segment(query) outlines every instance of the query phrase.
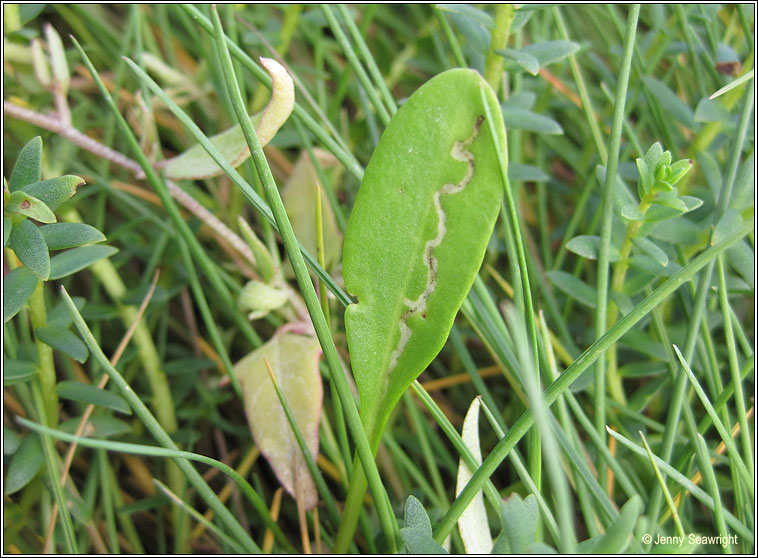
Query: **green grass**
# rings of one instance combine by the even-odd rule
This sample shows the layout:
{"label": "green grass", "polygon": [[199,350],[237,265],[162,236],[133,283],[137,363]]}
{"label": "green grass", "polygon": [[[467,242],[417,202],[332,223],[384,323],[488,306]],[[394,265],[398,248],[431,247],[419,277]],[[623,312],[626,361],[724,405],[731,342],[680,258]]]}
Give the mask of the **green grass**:
{"label": "green grass", "polygon": [[[42,179],[75,174],[87,182],[55,211],[59,222],[84,222],[100,230],[119,252],[60,280],[41,281],[23,309],[4,324],[4,478],[4,552],[300,553],[306,550],[421,553],[447,544],[452,554],[466,551],[456,523],[476,495],[483,492],[493,540],[500,551],[544,544],[561,552],[754,552],[754,183],[754,13],[740,5],[588,5],[500,7],[465,5],[304,6],[143,5],[5,5],[3,172],[8,181],[22,147],[38,134],[43,139]],[[406,393],[391,417],[375,460],[359,417],[360,401],[354,396],[343,314],[353,299],[325,253],[341,242],[361,180],[382,132],[409,96],[435,75],[455,67],[473,67],[484,76],[501,101],[509,142],[498,163],[506,195],[481,268],[442,351]],[[278,511],[270,509],[281,483],[251,436],[233,364],[285,327],[317,337],[324,352],[318,369],[323,385],[319,454],[302,458],[317,487],[319,506],[306,511],[285,491]],[[253,157],[215,178],[173,183],[151,165],[200,143],[216,158],[210,137],[240,122]],[[261,56],[278,60],[295,80],[293,114],[264,149],[246,117],[266,106],[272,79],[258,61]],[[303,153],[322,191],[314,231],[307,231],[280,194]],[[251,321],[237,298],[251,279],[287,290],[288,302]],[[487,420],[479,421],[483,463],[479,467],[460,436],[464,414],[478,394]],[[108,389],[134,411],[123,414],[80,390],[78,399],[55,386],[64,380],[98,385],[107,373]],[[647,187],[636,163],[657,141],[672,156]],[[534,498],[540,520],[503,526],[514,493]],[[298,395],[280,392],[300,448],[313,433],[299,431],[293,417]],[[47,324],[67,332],[65,343],[50,347],[34,332]],[[657,189],[678,160],[692,160],[692,170]],[[19,240],[4,247],[5,273],[18,268]],[[467,487],[455,493],[459,459],[475,471]],[[682,548],[656,546],[656,537],[683,536]],[[82,417],[92,412],[84,437],[73,435]],[[423,504],[424,515],[405,505],[411,494]],[[65,457],[72,442],[78,446],[69,470]],[[687,545],[689,535],[720,538]],[[53,250],[53,265],[73,257]],[[148,289],[157,269],[161,271],[154,293]],[[84,340],[89,358],[76,360]],[[47,24],[62,37],[58,48]],[[150,291],[144,314],[136,309]]]}

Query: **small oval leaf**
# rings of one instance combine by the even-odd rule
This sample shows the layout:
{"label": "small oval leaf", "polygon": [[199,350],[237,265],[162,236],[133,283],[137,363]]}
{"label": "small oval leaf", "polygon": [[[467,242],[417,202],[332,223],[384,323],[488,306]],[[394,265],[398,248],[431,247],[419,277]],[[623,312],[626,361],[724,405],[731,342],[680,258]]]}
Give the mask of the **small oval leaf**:
{"label": "small oval leaf", "polygon": [[62,352],[70,356],[81,363],[85,362],[89,355],[87,347],[82,340],[69,330],[58,326],[50,325],[51,326],[40,327],[35,329],[35,334],[40,340],[53,348]]}
{"label": "small oval leaf", "polygon": [[40,439],[37,434],[31,433],[24,437],[9,463],[4,488],[7,495],[14,494],[26,486],[37,474],[42,467],[44,462],[44,455]]}
{"label": "small oval leaf", "polygon": [[25,266],[42,280],[47,280],[50,274],[51,264],[48,249],[43,237],[38,228],[30,220],[23,220],[15,225],[11,233],[9,241],[9,245],[14,251],[19,259]]}
{"label": "small oval leaf", "polygon": [[57,255],[51,259],[50,279],[55,280],[65,277],[83,269],[95,262],[99,260],[113,255],[118,252],[118,249],[112,246],[84,246],[72,249]]}
{"label": "small oval leaf", "polygon": [[18,156],[14,165],[9,185],[9,191],[14,192],[28,185],[41,180],[41,167],[42,149],[43,143],[41,137],[37,136],[28,142],[22,149]]}
{"label": "small oval leaf", "polygon": [[83,179],[77,176],[69,175],[65,175],[56,178],[34,183],[24,187],[23,191],[37,198],[47,205],[51,210],[55,210],[60,204],[73,196],[76,192],[77,188],[86,183]]}
{"label": "small oval leaf", "polygon": [[34,291],[39,280],[37,276],[25,267],[18,267],[3,278],[3,312],[4,322],[8,321],[22,309]]}
{"label": "small oval leaf", "polygon": [[113,392],[101,389],[96,386],[75,381],[61,381],[56,386],[56,391],[61,398],[77,401],[115,410],[125,414],[132,414],[131,408],[125,399],[119,395]]}
{"label": "small oval leaf", "polygon": [[92,226],[80,223],[56,223],[40,227],[40,231],[44,238],[49,250],[58,250],[67,248],[71,248],[87,244],[97,243],[106,240],[106,237],[98,230]]}

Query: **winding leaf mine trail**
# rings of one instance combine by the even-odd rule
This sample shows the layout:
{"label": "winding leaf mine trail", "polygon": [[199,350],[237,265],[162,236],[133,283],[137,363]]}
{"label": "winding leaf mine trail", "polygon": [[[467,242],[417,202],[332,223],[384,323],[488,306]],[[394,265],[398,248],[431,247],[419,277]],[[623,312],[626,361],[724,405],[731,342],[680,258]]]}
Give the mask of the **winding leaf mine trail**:
{"label": "winding leaf mine trail", "polygon": [[455,194],[464,190],[474,176],[474,155],[467,149],[478,137],[484,117],[480,115],[477,119],[471,134],[466,140],[455,142],[450,152],[451,157],[456,160],[467,164],[467,171],[463,178],[456,184],[446,184],[434,194],[433,201],[438,218],[437,235],[426,243],[423,255],[423,259],[427,269],[427,281],[425,289],[416,300],[405,299],[408,309],[400,318],[399,326],[401,335],[397,346],[390,356],[390,361],[387,376],[392,373],[412,334],[407,322],[413,315],[420,313],[423,317],[425,313],[427,300],[437,285],[437,268],[438,262],[433,250],[441,244],[446,234],[446,216],[441,204],[441,196]]}

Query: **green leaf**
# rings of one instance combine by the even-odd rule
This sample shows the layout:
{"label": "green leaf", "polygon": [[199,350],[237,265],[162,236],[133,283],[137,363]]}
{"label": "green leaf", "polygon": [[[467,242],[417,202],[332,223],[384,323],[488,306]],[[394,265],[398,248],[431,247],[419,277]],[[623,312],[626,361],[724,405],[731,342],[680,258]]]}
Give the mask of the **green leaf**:
{"label": "green leaf", "polygon": [[430,520],[427,513],[422,504],[415,496],[409,495],[405,503],[404,520],[404,526],[408,528],[416,529],[431,537],[432,533],[433,533]]}
{"label": "green leaf", "polygon": [[626,550],[631,541],[636,523],[642,510],[642,499],[637,495],[633,495],[621,509],[618,518],[606,529],[605,533],[581,542],[577,546],[577,554],[620,554]]}
{"label": "green leaf", "polygon": [[128,415],[132,414],[132,409],[124,398],[114,392],[102,389],[96,386],[75,381],[61,381],[56,386],[56,391],[61,398],[77,401],[102,407],[115,410]]}
{"label": "green leaf", "polygon": [[648,167],[644,159],[640,158],[636,158],[636,163],[639,175],[640,175],[638,192],[640,199],[644,198],[653,186],[654,180],[653,170]]}
{"label": "green leaf", "polygon": [[57,255],[51,259],[50,280],[56,280],[67,276],[87,267],[98,260],[112,256],[119,251],[116,247],[98,245],[96,246],[84,246],[72,249]]}
{"label": "green leaf", "polygon": [[249,313],[248,317],[252,320],[262,318],[271,311],[282,307],[289,299],[289,291],[283,288],[261,282],[262,281],[250,280],[241,291],[238,297],[238,305],[241,311]]}
{"label": "green leaf", "polygon": [[3,454],[6,456],[13,455],[18,449],[22,440],[21,436],[15,431],[9,428],[4,423],[3,428]]}
{"label": "green leaf", "polygon": [[405,527],[400,529],[400,534],[407,548],[409,554],[422,555],[449,554],[446,550],[434,540],[431,534],[427,534],[419,529]]}
{"label": "green leaf", "polygon": [[574,276],[566,272],[558,270],[553,270],[546,273],[549,279],[553,285],[579,302],[591,308],[595,308],[597,296],[595,289]]}
{"label": "green leaf", "polygon": [[[266,108],[261,112],[250,117],[262,147],[268,144],[292,112],[294,105],[294,86],[291,78],[279,63],[267,58],[261,58],[261,63],[268,71],[272,78],[272,96]],[[223,171],[199,143],[176,157],[162,162],[157,166],[164,167],[167,177],[177,180],[187,179],[194,180],[222,175]],[[232,167],[236,167],[250,157],[250,151],[242,131],[241,126],[238,124],[233,127],[210,138],[210,140]]]}
{"label": "green leaf", "polygon": [[753,248],[749,246],[747,242],[743,240],[730,249],[726,253],[727,261],[748,284],[753,289],[755,285],[755,257]]}
{"label": "green leaf", "polygon": [[[566,244],[566,249],[585,258],[597,261],[598,257],[600,244],[600,236],[580,235],[569,240]],[[620,260],[620,254],[617,248],[611,245],[609,255],[609,261],[614,262]]]}
{"label": "green leaf", "polygon": [[482,91],[490,106],[499,143],[505,149],[505,132],[496,98],[482,77],[472,70],[458,69],[441,73],[421,87],[403,105],[386,128],[366,170],[345,234],[343,272],[346,288],[359,300],[345,311],[346,333],[361,403],[361,416],[375,451],[390,412],[404,391],[435,357],[444,344],[456,314],[472,284],[484,256],[502,200],[503,186],[489,124],[483,121]]}
{"label": "green leaf", "polygon": [[60,36],[50,23],[45,26],[45,31],[50,57],[54,80],[53,82],[56,93],[60,94],[65,96],[69,88],[70,78],[70,74],[63,45]]}
{"label": "green leaf", "polygon": [[538,73],[540,68],[540,62],[537,57],[521,49],[509,49],[495,50],[495,53],[507,59],[515,62],[522,68],[535,77]]}
{"label": "green leaf", "polygon": [[731,197],[729,207],[735,208],[741,211],[754,204],[755,188],[755,152],[753,151],[741,165],[736,175]]}
{"label": "green leaf", "polygon": [[717,101],[704,98],[699,101],[694,113],[694,117],[695,121],[700,123],[715,122],[722,122],[726,123],[730,120],[731,116],[729,112],[722,104]]}
{"label": "green leaf", "polygon": [[18,267],[3,278],[3,310],[4,322],[7,322],[23,308],[27,301],[34,291],[39,280],[37,276],[25,267]]}
{"label": "green leaf", "polygon": [[690,107],[683,101],[666,85],[662,82],[650,76],[646,76],[642,78],[645,85],[661,104],[665,114],[670,116],[691,130],[698,130],[698,125],[694,117],[694,113]]}
{"label": "green leaf", "polygon": [[53,348],[62,352],[70,356],[81,363],[83,363],[87,360],[89,353],[88,349],[81,339],[69,330],[58,326],[50,325],[51,326],[40,327],[35,329],[36,336],[42,341]]}
{"label": "green leaf", "polygon": [[12,220],[10,217],[5,217],[4,215],[3,222],[3,245],[6,246],[10,237],[11,232],[13,227]]}
{"label": "green leaf", "polygon": [[318,433],[322,400],[322,387],[318,361],[321,350],[318,340],[313,337],[286,332],[277,335],[234,365],[234,371],[241,385],[248,422],[256,444],[271,466],[282,485],[294,497],[297,483],[306,509],[311,509],[316,505],[318,498],[316,488],[268,372],[266,361],[268,361],[279,388],[292,411],[297,425],[312,456],[317,457],[319,444]]}
{"label": "green leaf", "polygon": [[508,177],[511,182],[546,182],[550,180],[550,176],[540,168],[530,165],[524,164],[510,163],[508,167]]}
{"label": "green leaf", "polygon": [[[493,543],[487,519],[487,515],[482,490],[474,498],[461,515],[458,522],[459,531],[467,554],[489,554],[493,548]],[[482,458],[479,437],[479,414],[481,403],[479,398],[475,398],[470,406],[463,423],[461,436],[464,443],[475,459],[477,464],[481,464]],[[473,474],[462,458],[459,462],[456,486],[456,497],[461,493],[471,478]]]}
{"label": "green leaf", "polygon": [[[90,416],[83,434],[85,436],[101,439],[105,438],[114,437],[132,432],[132,426],[124,421],[107,414]],[[75,434],[81,420],[81,416],[67,420],[59,425],[60,430],[71,434]]]}
{"label": "green leaf", "polygon": [[43,466],[44,460],[44,455],[40,438],[37,434],[27,434],[23,439],[18,449],[10,460],[4,488],[7,495],[13,494],[24,488],[37,474]]}
{"label": "green leaf", "polygon": [[703,236],[703,232],[700,227],[691,221],[685,218],[681,218],[655,223],[654,223],[647,232],[648,236],[674,244],[693,245],[699,243]]}
{"label": "green leaf", "polygon": [[11,194],[9,201],[4,209],[8,213],[15,213],[26,216],[43,223],[55,223],[57,219],[51,210],[40,200],[23,191],[16,191]]}
{"label": "green leaf", "polygon": [[47,247],[38,227],[28,220],[23,220],[15,225],[11,233],[9,241],[9,245],[14,251],[21,262],[31,271],[36,275],[43,280],[48,280],[51,268],[51,263]]}
{"label": "green leaf", "polygon": [[502,550],[504,545],[508,549],[508,553],[517,554],[525,554],[530,545],[536,542],[536,531],[539,514],[536,498],[530,494],[524,501],[517,493],[513,493],[501,503],[501,512],[503,524],[503,529],[496,544],[498,551]]}
{"label": "green leaf", "polygon": [[37,198],[46,204],[51,210],[55,210],[60,204],[73,196],[76,192],[77,188],[86,183],[83,179],[77,176],[69,175],[66,175],[27,185],[23,189],[23,191]]}
{"label": "green leaf", "polygon": [[38,373],[38,369],[36,363],[27,361],[8,359],[3,358],[3,385],[6,386],[20,383],[32,378]]}
{"label": "green leaf", "polygon": [[9,191],[14,192],[30,184],[41,180],[42,139],[39,135],[28,142],[22,149],[18,156],[14,165],[9,185]]}
{"label": "green leaf", "polygon": [[505,123],[509,129],[521,129],[534,132],[548,134],[559,135],[563,134],[563,129],[556,121],[548,117],[507,103],[503,103],[502,108],[502,112]]}
{"label": "green leaf", "polygon": [[40,231],[44,238],[49,250],[58,250],[77,246],[105,241],[106,237],[98,230],[90,225],[79,223],[57,223],[40,227]]}
{"label": "green leaf", "polygon": [[719,220],[714,229],[711,239],[711,245],[714,246],[730,235],[739,228],[743,221],[739,211],[735,208],[728,208]]}
{"label": "green leaf", "polygon": [[651,257],[659,264],[664,267],[668,265],[668,257],[666,253],[652,241],[643,237],[633,237],[631,241],[634,247]]}
{"label": "green leaf", "polygon": [[675,262],[669,261],[666,265],[662,265],[658,259],[647,254],[641,254],[637,253],[629,258],[629,266],[653,275],[670,276],[680,270],[681,266]]}
{"label": "green leaf", "polygon": [[571,41],[559,40],[547,41],[535,43],[522,48],[521,51],[533,56],[537,58],[541,67],[557,62],[565,58],[579,50],[580,45]]}
{"label": "green leaf", "polygon": [[495,28],[495,23],[492,17],[486,12],[480,9],[467,4],[436,4],[434,8],[444,11],[464,16],[481,24],[491,30]]}

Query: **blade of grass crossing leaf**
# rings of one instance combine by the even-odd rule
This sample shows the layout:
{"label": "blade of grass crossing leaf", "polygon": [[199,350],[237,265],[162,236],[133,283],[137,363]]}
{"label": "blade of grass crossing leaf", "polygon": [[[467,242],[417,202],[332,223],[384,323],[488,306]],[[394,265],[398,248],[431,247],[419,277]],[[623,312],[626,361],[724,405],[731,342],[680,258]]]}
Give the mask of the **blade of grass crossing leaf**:
{"label": "blade of grass crossing leaf", "polygon": [[[71,313],[75,324],[91,353],[100,365],[104,368],[142,422],[161,445],[172,450],[177,450],[172,439],[116,369],[112,367],[103,353],[67,292],[62,288],[62,296]],[[176,463],[199,494],[215,512],[219,518],[238,539],[243,546],[252,552],[257,552],[257,546],[230,511],[219,501],[216,495],[197,472],[186,460],[176,458]],[[79,443],[85,445],[80,438]]]}
{"label": "blade of grass crossing leaf", "polygon": [[274,214],[301,291],[328,364],[332,381],[336,384],[343,407],[347,414],[347,419],[370,487],[374,496],[383,531],[390,549],[395,549],[398,529],[395,518],[388,505],[389,501],[374,461],[370,445],[361,424],[357,408],[350,392],[327,324],[297,242],[288,219],[272,174],[248,117],[244,118],[245,108],[241,98],[221,26],[215,7],[212,12],[215,38],[221,54],[221,62],[230,96],[252,154],[254,161]]}
{"label": "blade of grass crossing leaf", "polygon": [[[686,282],[690,280],[702,269],[753,229],[753,223],[744,223],[739,230],[717,245],[707,249],[661,285],[619,321],[602,337],[585,350],[544,392],[546,405],[550,406],[590,366],[596,361],[598,357],[659,304]],[[445,538],[454,526],[460,514],[476,492],[495,470],[516,444],[530,429],[534,420],[530,411],[525,411],[502,440],[493,449],[476,472],[466,487],[437,525],[434,538],[439,542]]]}
{"label": "blade of grass crossing leaf", "polygon": [[340,521],[340,516],[331,493],[326,485],[322,475],[315,462],[312,455],[305,442],[296,420],[284,395],[280,389],[270,365],[266,359],[265,362],[271,381],[284,410],[288,422],[296,440],[312,478],[326,504],[331,519],[335,527],[339,525]]}
{"label": "blade of grass crossing leaf", "polygon": [[[599,339],[606,333],[608,309],[609,268],[613,211],[613,205],[625,106],[640,6],[636,4],[629,9],[621,66],[614,105],[614,113],[608,152],[608,161],[602,201],[602,219],[597,270],[597,301],[595,319],[595,338]],[[602,353],[596,362],[594,393],[595,422],[598,433],[603,437],[606,421],[605,403],[606,381],[606,357]],[[600,459],[597,465],[599,482],[604,488],[607,484],[607,473],[605,461]],[[613,393],[623,402],[623,394],[614,384],[619,383],[613,370],[613,377],[608,378]]]}

